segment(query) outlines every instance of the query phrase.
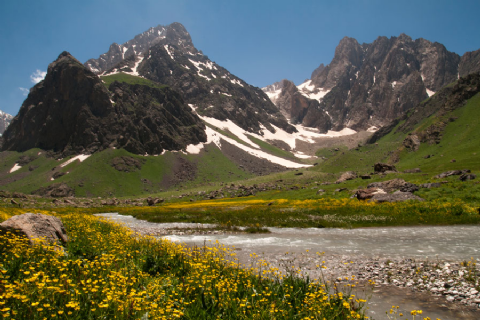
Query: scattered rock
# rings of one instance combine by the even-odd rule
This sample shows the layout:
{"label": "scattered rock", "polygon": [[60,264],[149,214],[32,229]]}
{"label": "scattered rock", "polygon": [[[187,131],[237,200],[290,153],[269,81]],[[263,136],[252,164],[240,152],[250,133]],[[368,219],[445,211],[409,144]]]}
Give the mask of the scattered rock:
{"label": "scattered rock", "polygon": [[317,196],[318,194],[322,194],[326,192],[325,191],[324,189],[320,189],[316,192]]}
{"label": "scattered rock", "polygon": [[352,171],[349,171],[342,173],[338,180],[336,181],[337,185],[339,183],[345,182],[344,181],[356,179],[358,177],[356,172]]}
{"label": "scattered rock", "polygon": [[102,205],[107,206],[114,206],[118,204],[118,200],[114,198],[111,199],[103,200],[101,202]]}
{"label": "scattered rock", "polygon": [[409,169],[402,171],[405,173],[420,173],[421,171],[421,169],[419,168],[415,168],[413,169]]}
{"label": "scattered rock", "polygon": [[437,188],[441,186],[441,183],[427,183],[419,185],[420,188],[429,188],[427,189],[433,188]]}
{"label": "scattered rock", "polygon": [[345,188],[338,188],[340,189],[335,189],[335,192],[341,192],[349,189]]}
{"label": "scattered rock", "polygon": [[71,205],[75,205],[75,201],[74,203],[73,201],[69,199],[65,199],[62,201],[66,204]]}
{"label": "scattered rock", "polygon": [[356,196],[358,200],[364,200],[371,199],[374,195],[379,194],[385,194],[387,193],[383,190],[379,188],[373,187],[374,188],[361,189],[356,192],[355,196]]}
{"label": "scattered rock", "polygon": [[13,192],[11,195],[12,198],[25,199],[27,199],[27,196],[25,194],[18,192]]}
{"label": "scattered rock", "polygon": [[5,233],[10,231],[11,232],[28,237],[32,245],[33,243],[33,239],[38,238],[44,238],[52,243],[65,243],[68,241],[68,237],[64,228],[62,221],[57,217],[40,214],[26,213],[25,214],[14,216],[0,224],[0,232]]}
{"label": "scattered rock", "polygon": [[16,205],[18,205],[18,202],[13,199],[10,200],[11,204]]}
{"label": "scattered rock", "polygon": [[298,172],[294,174],[297,176],[302,175],[303,175],[303,172]]}
{"label": "scattered rock", "polygon": [[464,169],[466,170],[453,170],[444,172],[433,177],[435,179],[439,179],[454,175],[459,175],[466,174],[472,172],[468,169]]}
{"label": "scattered rock", "polygon": [[410,192],[407,192],[397,191],[392,194],[377,194],[372,197],[369,201],[373,201],[381,203],[384,202],[399,202],[411,200],[422,201],[426,201],[422,198],[417,196]]}
{"label": "scattered rock", "polygon": [[23,167],[24,166],[35,160],[38,157],[32,156],[22,155],[17,162],[18,165]]}
{"label": "scattered rock", "polygon": [[371,179],[371,176],[367,174],[365,175],[361,175],[361,177],[360,175],[361,179],[366,180],[367,179]]}
{"label": "scattered rock", "polygon": [[9,192],[5,190],[0,190],[0,198],[11,198],[11,196],[10,192]]}
{"label": "scattered rock", "polygon": [[382,163],[375,163],[374,168],[374,172],[377,173],[393,172],[397,172],[396,166]]}
{"label": "scattered rock", "polygon": [[474,174],[469,174],[465,173],[460,176],[459,180],[463,181],[472,180],[476,179],[476,175]]}

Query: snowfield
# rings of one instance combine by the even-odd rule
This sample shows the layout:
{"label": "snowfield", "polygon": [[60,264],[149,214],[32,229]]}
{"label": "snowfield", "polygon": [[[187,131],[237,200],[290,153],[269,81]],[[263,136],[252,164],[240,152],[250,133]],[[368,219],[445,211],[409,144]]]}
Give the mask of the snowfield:
{"label": "snowfield", "polygon": [[[237,125],[230,120],[222,121],[217,119],[198,115],[204,122],[213,127],[228,131],[250,146],[247,146],[218,132],[207,126],[206,130],[207,138],[207,142],[194,145],[192,144],[186,147],[186,152],[192,154],[198,154],[203,148],[205,144],[214,143],[217,147],[221,149],[221,139],[230,143],[252,155],[289,168],[309,167],[311,165],[302,164],[274,156],[261,150],[259,146],[250,140],[247,135],[252,136],[262,141],[279,140],[287,143],[296,157],[303,159],[312,157],[295,150],[297,140],[313,143],[315,138],[323,138],[328,137],[332,138],[357,133],[354,130],[347,128],[339,132],[329,131],[325,134],[321,134],[310,128],[305,127],[301,125],[294,125],[299,132],[289,133],[273,125],[271,126],[275,129],[275,133],[272,133],[263,126],[261,126],[263,135],[248,132]],[[189,105],[196,114],[196,106],[189,104]]]}

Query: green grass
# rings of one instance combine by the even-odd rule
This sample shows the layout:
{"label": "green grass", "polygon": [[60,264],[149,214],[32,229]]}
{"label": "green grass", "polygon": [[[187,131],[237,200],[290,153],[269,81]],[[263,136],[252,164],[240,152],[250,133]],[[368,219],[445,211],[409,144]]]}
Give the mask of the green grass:
{"label": "green grass", "polygon": [[145,85],[154,88],[159,88],[161,89],[167,87],[166,85],[162,85],[150,80],[140,77],[127,74],[120,72],[121,73],[113,74],[114,75],[101,76],[101,79],[104,83],[107,88],[108,88],[113,81],[122,82],[130,84],[134,84]]}
{"label": "green grass", "polygon": [[[440,144],[432,144],[422,143],[417,152],[404,152],[399,163],[399,168],[415,167],[419,167],[424,171],[430,173],[441,172],[456,169],[469,169],[476,171],[480,171],[480,133],[477,120],[480,116],[480,93],[470,99],[464,107],[455,110],[449,116],[459,117],[453,122],[449,122],[446,127]],[[434,155],[428,159],[423,159],[427,155]],[[454,158],[457,162],[451,162]]]}
{"label": "green grass", "polygon": [[[460,200],[449,202],[434,201],[420,202],[388,203],[378,204],[363,202],[354,199],[325,197],[317,196],[316,198],[300,200],[296,199],[290,200],[282,198],[280,193],[270,192],[261,197],[204,201],[193,204],[189,202],[164,204],[156,207],[134,207],[112,208],[115,212],[133,216],[139,219],[160,223],[175,222],[207,223],[211,224],[241,226],[256,230],[268,227],[324,228],[328,227],[345,228],[353,228],[379,226],[450,225],[459,224],[480,224],[480,216],[474,207]],[[271,199],[266,199],[270,193]]]}

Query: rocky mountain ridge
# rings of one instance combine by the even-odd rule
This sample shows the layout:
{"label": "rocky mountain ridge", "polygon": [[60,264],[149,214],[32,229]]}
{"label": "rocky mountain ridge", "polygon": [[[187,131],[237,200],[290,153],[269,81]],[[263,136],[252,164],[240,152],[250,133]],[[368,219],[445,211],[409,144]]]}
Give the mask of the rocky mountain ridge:
{"label": "rocky mountain ridge", "polygon": [[288,86],[283,86],[281,91],[267,87],[263,88],[280,110],[294,121],[306,125],[312,124],[322,132],[330,130],[340,130],[347,127],[356,130],[364,130],[378,128],[387,124],[424,100],[446,85],[471,72],[480,71],[480,50],[464,54],[461,58],[456,54],[448,51],[443,45],[420,38],[415,40],[402,33],[399,37],[379,37],[373,43],[360,45],[355,39],[346,37],[341,40],[335,51],[335,55],[330,64],[326,66],[320,65],[312,74],[311,79],[294,88],[293,83]]}
{"label": "rocky mountain ridge", "polygon": [[13,118],[13,116],[4,112],[0,110],[0,136],[1,136],[9,125],[11,121]]}
{"label": "rocky mountain ridge", "polygon": [[123,60],[112,68],[102,73],[102,75],[116,74],[121,72],[145,78],[160,84],[169,85],[180,93],[188,104],[193,106],[200,115],[223,121],[230,120],[243,129],[250,132],[262,134],[263,129],[275,132],[274,126],[290,133],[297,131],[287,121],[261,89],[248,84],[211,60],[205,55],[194,47],[190,35],[181,24],[177,23],[168,26],[170,36],[160,39],[149,49],[138,55],[133,55]]}
{"label": "rocky mountain ridge", "polygon": [[[178,46],[185,46],[192,50],[193,45],[191,42],[189,34],[183,32],[183,26],[178,23],[172,23],[171,25],[165,26],[159,25],[148,30],[136,36],[132,39],[120,45],[116,43],[111,44],[109,50],[105,53],[100,55],[98,59],[89,59],[84,65],[94,73],[99,74],[113,67],[121,61],[132,56],[138,56],[151,47],[162,40],[167,43],[174,44]],[[177,30],[181,30],[180,34]]]}
{"label": "rocky mountain ridge", "polygon": [[206,141],[203,123],[184,102],[180,94],[167,87],[151,87],[143,85],[114,82],[107,88],[98,77],[67,52],[63,52],[58,59],[49,65],[45,79],[33,87],[20,109],[19,113],[14,119],[3,135],[4,141],[2,150],[26,151],[32,148],[40,148],[62,157],[74,154],[91,153],[109,148],[123,148],[135,154],[159,154],[166,150],[180,150],[188,145]]}

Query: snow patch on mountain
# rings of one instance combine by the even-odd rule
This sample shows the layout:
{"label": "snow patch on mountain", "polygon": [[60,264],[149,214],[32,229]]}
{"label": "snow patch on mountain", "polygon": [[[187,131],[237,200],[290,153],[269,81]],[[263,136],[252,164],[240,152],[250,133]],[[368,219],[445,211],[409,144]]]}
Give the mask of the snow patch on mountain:
{"label": "snow patch on mountain", "polygon": [[14,163],[16,164],[10,169],[9,173],[12,173],[22,168],[23,167],[18,164],[18,163]]}
{"label": "snow patch on mountain", "polygon": [[433,96],[435,93],[435,92],[430,90],[427,88],[426,87],[426,91],[429,97]]}
{"label": "snow patch on mountain", "polygon": [[320,102],[323,98],[330,90],[326,90],[322,88],[316,88],[314,84],[313,85],[312,80],[308,80],[298,86],[297,87],[300,93],[306,97],[310,99],[316,100]]}
{"label": "snow patch on mountain", "polygon": [[64,167],[77,160],[80,160],[78,161],[82,162],[86,159],[92,155],[88,155],[82,154],[80,155],[78,155],[66,161],[60,165],[60,167]]}
{"label": "snow patch on mountain", "polygon": [[173,55],[171,51],[170,52],[169,47],[170,46],[166,45],[164,47],[167,52],[172,60],[175,60]]}
{"label": "snow patch on mountain", "polygon": [[269,98],[274,104],[275,102],[278,98],[278,97],[280,94],[282,90],[283,89],[278,89],[274,91],[265,91],[265,92]]}

